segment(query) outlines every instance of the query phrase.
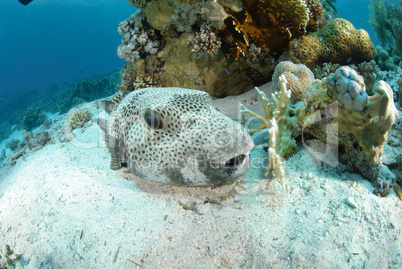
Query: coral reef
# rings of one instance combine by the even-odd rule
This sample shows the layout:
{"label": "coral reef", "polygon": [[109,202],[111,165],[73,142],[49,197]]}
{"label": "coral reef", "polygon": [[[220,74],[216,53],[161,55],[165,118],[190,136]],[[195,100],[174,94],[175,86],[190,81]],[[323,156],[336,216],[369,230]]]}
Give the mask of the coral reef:
{"label": "coral reef", "polygon": [[[263,49],[267,48],[278,53],[282,53],[288,46],[289,42],[293,39],[306,34],[310,29],[318,29],[317,25],[321,19],[319,9],[320,1],[309,1],[313,10],[309,10],[308,6],[304,0],[295,1],[262,1],[243,1],[244,8],[242,12],[230,15],[225,21],[225,30],[231,36],[230,49],[229,55],[235,57],[236,59],[249,53],[250,45],[253,44],[259,48]],[[318,21],[312,19],[316,17]],[[315,14],[312,12],[319,12]]]}
{"label": "coral reef", "polygon": [[120,58],[124,59],[128,62],[132,62],[138,60],[138,59],[147,57],[149,55],[154,55],[159,51],[160,43],[157,31],[152,28],[146,23],[144,14],[137,13],[132,15],[127,19],[119,24],[118,32],[123,36],[122,41],[118,48],[117,53]]}
{"label": "coral reef", "polygon": [[196,37],[194,46],[192,50],[192,51],[199,52],[200,57],[206,57],[209,55],[213,55],[217,53],[220,48],[222,44],[222,43],[215,33],[213,32],[209,26],[205,25],[203,25],[201,31],[196,34]]}
{"label": "coral reef", "polygon": [[15,151],[19,146],[20,145],[20,141],[16,139],[12,139],[6,143],[6,147],[10,149],[11,151]]}
{"label": "coral reef", "polygon": [[[381,195],[386,194],[393,186],[395,178],[389,170],[381,164],[381,159],[388,132],[399,115],[394,105],[392,89],[383,81],[376,82],[373,87],[374,95],[367,95],[366,87],[362,76],[358,75],[354,69],[345,66],[338,69],[323,80],[315,80],[305,87],[299,97],[290,102],[292,91],[287,87],[285,74],[278,77],[280,90],[272,92],[271,101],[258,89],[265,115],[260,115],[251,111],[242,105],[241,113],[242,117],[241,123],[249,129],[250,134],[268,128],[274,128],[270,131],[275,137],[275,155],[284,159],[288,158],[296,147],[296,136],[309,134],[330,145],[339,145],[342,150],[340,160],[348,165],[353,171],[357,172],[369,180],[375,188],[375,192]],[[283,65],[288,65],[294,68],[290,63],[284,63],[274,72],[286,74]],[[282,159],[275,159],[269,164],[268,171],[272,169],[275,163]],[[254,119],[260,120],[260,124],[256,125],[250,120]],[[274,126],[277,122],[277,132]],[[270,120],[275,119],[275,124]],[[274,153],[271,149],[270,156]]]}
{"label": "coral reef", "polygon": [[371,5],[369,6],[371,13],[369,22],[372,26],[376,35],[377,39],[381,42],[381,47],[387,47],[391,48],[393,55],[397,55],[402,56],[402,1],[395,1],[393,4],[391,1],[377,0],[371,0]]}
{"label": "coral reef", "polygon": [[81,109],[76,111],[72,114],[72,115],[68,117],[68,122],[73,130],[74,129],[82,128],[84,127],[86,123],[90,121],[93,115],[91,112],[86,109]]}
{"label": "coral reef", "polygon": [[374,47],[370,38],[367,32],[363,30],[356,30],[351,23],[344,19],[336,18],[319,31],[303,36],[292,42],[289,54],[293,62],[300,62],[311,68],[320,65],[324,62],[329,62],[343,64],[359,63],[365,61],[371,61],[374,57]]}
{"label": "coral reef", "polygon": [[201,7],[201,3],[196,3],[195,5],[189,4],[182,5],[178,5],[174,11],[174,15],[171,16],[172,23],[177,32],[185,32],[189,33],[193,31],[193,26],[197,24],[200,19],[201,15],[200,14],[202,11]]}
{"label": "coral reef", "polygon": [[303,93],[307,86],[308,86],[313,82],[314,78],[313,74],[309,68],[302,64],[298,64],[296,65],[291,62],[287,61],[283,61],[278,64],[275,68],[274,73],[272,77],[272,91],[277,93],[280,89],[282,83],[278,80],[280,76],[285,76],[286,80],[287,89],[291,91],[291,97],[290,101],[293,102],[301,100]]}
{"label": "coral reef", "polygon": [[46,120],[46,115],[43,113],[42,113],[40,108],[38,107],[34,108],[31,108],[27,110],[24,116],[22,123],[22,128],[28,131],[30,131],[39,126]]}
{"label": "coral reef", "polygon": [[394,63],[390,57],[388,53],[385,49],[380,46],[377,46],[375,49],[375,60],[378,65],[381,69],[382,70],[386,70],[388,71],[397,69],[397,67]]}
{"label": "coral reef", "polygon": [[72,92],[67,95],[59,105],[59,113],[66,113],[71,107],[85,102],[89,102],[103,97],[108,96],[116,92],[116,85],[114,80],[110,77],[103,77],[99,78],[91,78],[85,79],[77,83],[75,87]]}
{"label": "coral reef", "polygon": [[[208,92],[211,96],[222,97],[229,95],[236,95],[247,91],[253,87],[253,82],[249,77],[248,72],[249,68],[245,62],[241,63],[237,62],[233,59],[228,59],[224,53],[220,50],[212,57],[206,57],[202,58],[198,57],[197,53],[193,52],[193,42],[195,39],[195,34],[183,33],[179,37],[166,40],[166,44],[163,50],[158,53],[158,58],[164,61],[163,71],[159,75],[160,86],[178,86],[186,88],[201,90]],[[137,71],[137,74],[141,73]],[[145,60],[150,61],[151,59]]]}
{"label": "coral reef", "polygon": [[[126,92],[136,90],[132,86],[136,76],[150,77],[158,82],[158,86],[177,86],[202,90],[218,97],[242,93],[249,90],[256,84],[264,83],[269,81],[278,58],[288,47],[290,41],[318,29],[325,14],[324,9],[319,0],[258,1],[234,0],[201,1],[197,0],[160,0],[156,1],[130,1],[134,5],[142,9],[120,24],[119,31],[123,38],[118,50],[118,55],[127,61],[124,73],[131,75],[123,77],[119,87]],[[204,69],[209,65],[209,70]]]}
{"label": "coral reef", "polygon": [[393,101],[393,91],[386,82],[382,81],[376,82],[374,86],[375,95],[369,97],[366,92],[363,78],[357,74],[354,70],[348,67],[340,67],[336,73],[330,75],[327,79],[328,96],[339,103],[338,127],[341,132],[347,133],[351,133],[355,136],[363,150],[371,162],[376,163],[380,162],[380,159],[387,136],[387,133],[399,115]]}
{"label": "coral reef", "polygon": [[316,66],[313,71],[315,79],[322,79],[326,77],[331,73],[335,72],[341,66],[340,64],[328,62],[329,63],[324,63],[320,66]]}

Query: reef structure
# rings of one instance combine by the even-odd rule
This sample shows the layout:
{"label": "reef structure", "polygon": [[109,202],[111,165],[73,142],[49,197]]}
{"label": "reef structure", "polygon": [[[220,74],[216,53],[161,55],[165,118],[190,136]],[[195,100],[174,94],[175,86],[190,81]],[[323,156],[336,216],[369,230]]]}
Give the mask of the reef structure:
{"label": "reef structure", "polygon": [[375,51],[374,46],[368,34],[364,29],[356,30],[351,23],[344,19],[336,18],[319,31],[307,35],[299,38],[292,42],[289,53],[292,61],[302,63],[311,68],[318,66],[325,62],[344,64],[360,63],[366,61],[370,61],[374,59]]}
{"label": "reef structure", "polygon": [[249,0],[219,0],[215,1],[185,0],[157,0],[153,1],[128,1],[133,5],[141,9],[119,25],[119,33],[124,37],[118,49],[118,55],[127,61],[120,85],[123,87],[120,96],[138,88],[132,86],[137,77],[142,77],[144,81],[154,81],[151,86],[172,87],[176,86],[207,91],[211,96],[221,97],[240,94],[251,89],[255,86],[269,81],[280,55],[287,50],[291,41],[319,29],[324,23],[325,12],[320,0],[289,0],[285,1]]}
{"label": "reef structure", "polygon": [[[260,96],[265,115],[260,115],[242,106],[242,124],[249,129],[250,134],[268,128],[269,132],[270,158],[274,158],[268,166],[268,170],[273,169],[276,175],[285,183],[281,170],[284,165],[283,160],[291,156],[297,146],[296,138],[305,135],[312,135],[330,147],[341,147],[339,159],[354,171],[360,174],[371,182],[375,188],[375,193],[385,195],[393,187],[395,180],[388,172],[381,159],[388,133],[399,114],[393,102],[393,91],[385,81],[377,81],[373,87],[373,94],[369,95],[366,91],[363,77],[357,74],[355,70],[347,66],[342,66],[322,80],[315,80],[305,87],[301,88],[299,83],[292,83],[298,87],[288,85],[287,78],[295,80],[303,67],[289,62],[283,62],[277,68],[275,72],[279,74],[278,83],[279,90],[274,91],[269,99],[264,92],[257,89]],[[251,124],[250,117],[260,120],[260,126]],[[296,97],[291,99],[292,92],[296,92]],[[275,144],[271,140],[274,135]]]}

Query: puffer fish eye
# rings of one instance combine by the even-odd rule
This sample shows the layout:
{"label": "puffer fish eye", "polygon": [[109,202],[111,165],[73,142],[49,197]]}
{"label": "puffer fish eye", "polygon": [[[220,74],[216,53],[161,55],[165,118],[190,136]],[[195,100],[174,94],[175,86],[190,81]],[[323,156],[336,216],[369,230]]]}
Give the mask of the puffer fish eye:
{"label": "puffer fish eye", "polygon": [[149,127],[150,127],[153,129],[162,129],[163,125],[163,123],[161,115],[156,111],[149,109],[145,112],[144,117],[144,118]]}

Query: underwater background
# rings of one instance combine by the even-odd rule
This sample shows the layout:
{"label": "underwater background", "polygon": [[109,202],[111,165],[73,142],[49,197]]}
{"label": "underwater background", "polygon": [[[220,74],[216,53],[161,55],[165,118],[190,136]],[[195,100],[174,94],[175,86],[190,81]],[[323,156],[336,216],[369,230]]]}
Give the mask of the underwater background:
{"label": "underwater background", "polygon": [[[76,86],[77,82],[89,77],[118,71],[123,68],[125,61],[117,56],[116,51],[121,39],[117,29],[119,23],[134,12],[135,8],[128,6],[126,1],[122,0],[81,1],[75,0],[62,1],[36,0],[25,7],[16,0],[3,0],[0,4],[0,96],[8,95],[6,99],[0,104],[0,141],[11,134],[10,127],[21,124],[25,112],[30,107],[40,108],[42,111],[67,112],[69,105],[62,109],[57,108],[63,101],[67,92]],[[357,0],[352,2],[344,0],[334,2],[340,16],[352,22],[356,29],[364,28],[373,40],[374,45],[379,44],[368,21],[370,0]],[[110,95],[119,90],[111,86],[113,82],[119,83],[118,73],[110,84],[109,91],[104,92],[104,96],[95,96],[98,98]]]}
{"label": "underwater background", "polygon": [[[0,4],[0,72],[2,78],[0,82],[0,95],[7,94],[11,100],[19,94],[31,91],[39,91],[47,89],[53,84],[70,81],[76,81],[93,75],[97,75],[121,69],[125,62],[115,54],[122,37],[117,32],[118,24],[134,12],[125,0],[92,0],[86,1],[72,0],[62,1],[40,0],[34,1],[27,6],[23,6],[16,0],[2,0]],[[375,46],[379,44],[368,22],[370,0],[356,0],[352,2],[345,0],[339,0],[334,4],[337,9],[340,17],[347,19],[358,29],[364,28],[373,40]]]}
{"label": "underwater background", "polygon": [[[24,7],[18,0],[0,0],[0,268],[351,268],[402,268],[402,194],[398,186],[402,186],[402,0],[176,0],[34,0]],[[206,152],[214,149],[210,162],[220,160],[219,168],[200,170],[192,147],[194,143]],[[182,139],[182,129],[190,137],[177,147],[162,135],[167,130]],[[187,166],[174,172],[169,171],[163,164],[173,164],[176,156]],[[232,124],[239,139],[231,139],[223,146],[212,143],[224,140]],[[140,174],[134,169],[143,159],[161,170],[142,170]],[[130,141],[151,137],[142,149]],[[211,119],[216,129],[205,128],[200,119]],[[146,89],[160,86],[178,86],[186,89]],[[189,89],[197,89],[203,101],[192,97]],[[206,105],[213,114],[198,109],[198,105]],[[214,176],[221,181],[217,185],[207,181]],[[220,126],[217,114],[227,117]],[[175,186],[178,175],[187,177]],[[113,133],[121,139],[116,147]],[[228,181],[228,174],[241,175]],[[170,183],[165,180],[166,173],[170,176]],[[216,20],[215,12],[222,11]]]}

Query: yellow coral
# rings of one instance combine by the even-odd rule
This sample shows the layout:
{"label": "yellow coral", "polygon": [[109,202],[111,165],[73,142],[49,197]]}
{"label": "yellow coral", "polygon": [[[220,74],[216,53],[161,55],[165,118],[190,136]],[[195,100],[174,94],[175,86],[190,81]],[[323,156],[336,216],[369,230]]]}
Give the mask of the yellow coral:
{"label": "yellow coral", "polygon": [[344,19],[338,18],[332,21],[319,31],[301,37],[291,44],[290,55],[293,61],[300,62],[311,68],[324,62],[328,62],[346,64],[353,62],[359,63],[365,61],[371,61],[374,57],[374,47],[368,33],[364,30],[356,30],[351,23]]}
{"label": "yellow coral", "polygon": [[291,62],[287,61],[283,61],[278,64],[275,68],[274,75],[273,73],[272,80],[273,84],[272,87],[272,91],[276,92],[280,90],[280,84],[279,77],[283,75],[286,79],[287,83],[287,88],[292,92],[291,99],[292,102],[298,101],[302,99],[302,95],[308,85],[309,86],[313,81],[314,76],[311,70],[302,64],[296,64],[296,65]]}

